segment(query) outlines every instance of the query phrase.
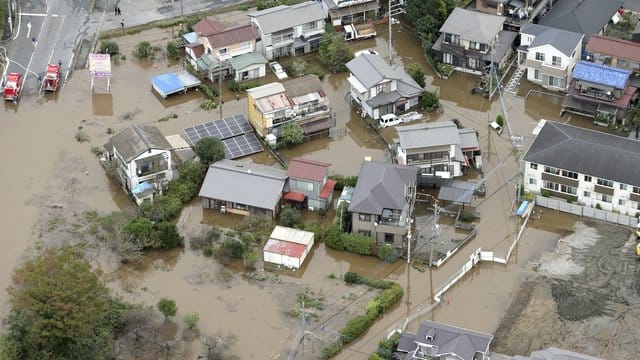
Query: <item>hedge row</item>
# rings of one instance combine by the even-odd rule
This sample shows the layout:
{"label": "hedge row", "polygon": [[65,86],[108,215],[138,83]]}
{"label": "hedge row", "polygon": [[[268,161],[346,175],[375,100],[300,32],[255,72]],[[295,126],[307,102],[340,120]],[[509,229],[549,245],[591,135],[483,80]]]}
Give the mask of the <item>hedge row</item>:
{"label": "hedge row", "polygon": [[335,180],[336,182],[334,189],[340,191],[346,186],[355,187],[358,179],[358,176],[344,176],[339,174],[335,174],[330,176],[329,177],[329,178]]}
{"label": "hedge row", "polygon": [[338,224],[335,223],[328,227],[325,233],[325,244],[329,247],[338,250],[347,250],[347,251],[362,255],[370,255],[373,253],[374,241],[371,237],[360,234],[347,233],[343,233],[340,229]]}
{"label": "hedge row", "polygon": [[345,282],[364,284],[374,287],[385,289],[373,298],[367,305],[365,313],[357,316],[348,321],[344,328],[340,331],[341,336],[332,343],[324,347],[321,352],[319,358],[323,360],[329,359],[341,351],[344,345],[353,341],[365,333],[377,318],[403,298],[403,290],[400,285],[391,282],[364,278],[353,272],[348,272],[345,276]]}

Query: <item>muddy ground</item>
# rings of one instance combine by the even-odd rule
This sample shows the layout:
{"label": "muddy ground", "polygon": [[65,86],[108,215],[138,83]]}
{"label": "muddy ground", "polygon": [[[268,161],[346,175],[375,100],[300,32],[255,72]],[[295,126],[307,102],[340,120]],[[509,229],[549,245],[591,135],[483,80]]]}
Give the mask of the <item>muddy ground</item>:
{"label": "muddy ground", "polygon": [[518,288],[495,334],[492,352],[527,355],[536,350],[554,346],[608,359],[634,359],[640,351],[640,308],[638,263],[634,259],[635,240],[629,229],[602,223],[578,223],[572,233],[560,239],[554,252],[543,255],[539,263],[530,263],[530,270]]}

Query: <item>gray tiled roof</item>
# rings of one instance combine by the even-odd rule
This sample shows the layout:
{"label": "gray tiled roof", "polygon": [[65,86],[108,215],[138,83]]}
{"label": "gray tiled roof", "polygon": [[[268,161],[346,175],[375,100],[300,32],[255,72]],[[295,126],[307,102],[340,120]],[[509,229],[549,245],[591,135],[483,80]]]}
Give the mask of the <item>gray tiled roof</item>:
{"label": "gray tiled roof", "polygon": [[555,2],[550,12],[539,21],[539,24],[555,28],[584,34],[587,39],[592,35],[598,33],[608,22],[623,2],[618,0],[564,0]]}
{"label": "gray tiled roof", "polygon": [[131,125],[114,135],[105,146],[106,150],[111,153],[114,147],[127,163],[141,154],[151,149],[162,149],[171,150],[171,146],[164,136],[156,126],[146,125]]}
{"label": "gray tiled roof", "polygon": [[199,193],[200,197],[229,201],[265,209],[273,209],[278,203],[287,178],[287,171],[258,164],[234,161],[225,159],[210,165]]}
{"label": "gray tiled roof", "polygon": [[255,17],[264,34],[269,34],[314,21],[323,20],[325,16],[321,6],[318,2],[310,1],[301,3],[290,6],[285,5],[281,5],[249,14],[250,17]]}
{"label": "gray tiled roof", "polygon": [[545,45],[551,45],[565,55],[570,56],[576,48],[582,42],[583,34],[549,27],[536,24],[530,23],[521,28],[521,33],[527,34],[535,36],[533,41],[528,48],[532,48]]}
{"label": "gray tiled roof", "polygon": [[368,89],[379,83],[381,81],[385,79],[400,79],[399,74],[392,69],[384,60],[382,57],[376,54],[362,54],[349,61],[346,65],[350,72]]}
{"label": "gray tiled roof", "polygon": [[469,128],[465,128],[461,129],[457,129],[460,137],[460,149],[479,149],[480,147],[477,134],[475,129]]}
{"label": "gray tiled roof", "polygon": [[461,142],[459,132],[456,125],[451,121],[442,121],[438,122],[395,127],[399,136],[401,146],[404,150],[408,149],[423,148],[448,145],[454,144],[459,145]]}
{"label": "gray tiled roof", "polygon": [[[424,321],[420,326],[416,334],[415,341],[418,343],[426,344],[438,347],[437,355],[450,354],[454,354],[465,360],[474,360],[476,352],[488,353],[489,346],[493,336],[489,334],[473,331],[431,321]],[[428,333],[433,336],[433,340],[425,340]]]}
{"label": "gray tiled roof", "polygon": [[440,29],[440,32],[460,35],[460,39],[464,39],[481,43],[488,44],[499,32],[502,28],[505,21],[505,17],[459,8],[455,8],[446,20]]}
{"label": "gray tiled roof", "polygon": [[371,214],[381,214],[383,209],[403,209],[405,198],[404,190],[406,185],[412,184],[416,183],[418,167],[411,166],[365,161],[362,165],[356,186],[354,190],[352,199],[348,209],[351,212]]}
{"label": "gray tiled roof", "polygon": [[547,121],[544,125],[524,157],[525,161],[554,167],[626,184],[640,187],[640,142],[622,137],[554,122]]}

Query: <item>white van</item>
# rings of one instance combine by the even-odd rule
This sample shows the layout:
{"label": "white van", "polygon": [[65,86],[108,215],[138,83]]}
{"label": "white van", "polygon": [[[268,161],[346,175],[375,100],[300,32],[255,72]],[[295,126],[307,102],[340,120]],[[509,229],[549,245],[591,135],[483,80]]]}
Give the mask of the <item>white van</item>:
{"label": "white van", "polygon": [[395,114],[387,114],[385,115],[384,115],[380,118],[379,123],[380,127],[383,128],[400,124],[402,123],[402,119],[398,118]]}

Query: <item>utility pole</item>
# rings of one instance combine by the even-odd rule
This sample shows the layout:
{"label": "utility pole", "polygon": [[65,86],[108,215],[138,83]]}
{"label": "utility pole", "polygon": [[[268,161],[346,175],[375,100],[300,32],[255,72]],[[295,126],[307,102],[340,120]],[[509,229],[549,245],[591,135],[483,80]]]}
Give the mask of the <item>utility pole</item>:
{"label": "utility pole", "polygon": [[432,229],[433,234],[430,240],[430,247],[429,268],[430,290],[431,303],[434,303],[433,278],[432,267],[433,253],[434,249],[433,248],[435,243],[439,238],[441,231],[440,225],[438,223],[441,209],[438,205],[438,200],[434,198],[434,215]]}
{"label": "utility pole", "polygon": [[403,6],[405,2],[402,0],[388,0],[388,18],[389,40],[389,64],[391,65],[393,62],[393,57],[392,36],[392,28],[394,16],[397,16],[404,12]]}
{"label": "utility pole", "polygon": [[220,119],[224,118],[223,117],[223,102],[224,104],[222,89],[222,64],[219,64],[219,82],[219,96],[220,102],[219,100],[220,115]]}

